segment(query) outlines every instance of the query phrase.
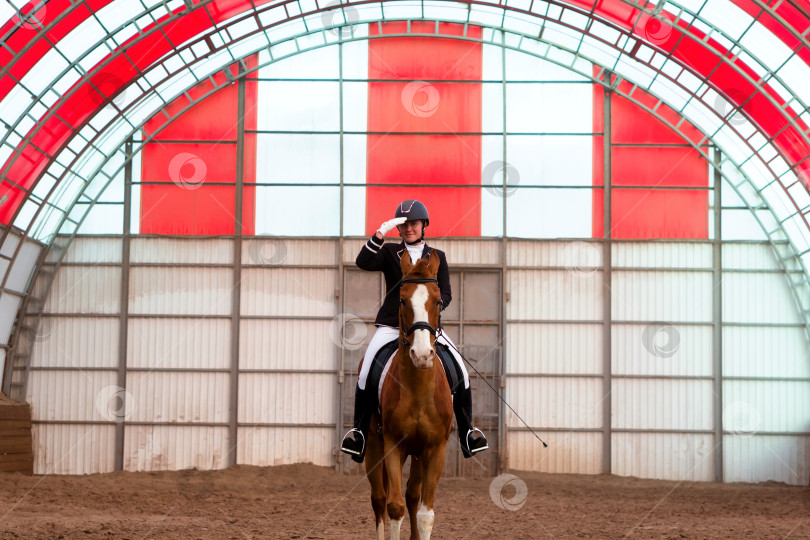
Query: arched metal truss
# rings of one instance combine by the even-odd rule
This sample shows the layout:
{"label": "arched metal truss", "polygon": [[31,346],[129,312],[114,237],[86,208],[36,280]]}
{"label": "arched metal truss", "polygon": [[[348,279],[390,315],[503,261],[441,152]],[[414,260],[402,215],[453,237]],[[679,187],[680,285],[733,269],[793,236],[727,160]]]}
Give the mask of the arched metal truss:
{"label": "arched metal truss", "polygon": [[[70,141],[58,156],[51,156],[44,179],[25,192],[26,201],[17,208],[12,226],[4,230],[0,246],[15,229],[25,238],[34,238],[51,248],[50,259],[58,264],[88,211],[126,163],[122,146],[150,117],[163,114],[167,123],[212,93],[251,72],[240,59],[260,51],[270,58],[259,67],[309,50],[350,41],[419,35],[478,41],[515,50],[553,62],[605,86],[642,107],[679,133],[710,162],[706,144],[717,145],[739,172],[739,178],[730,178],[722,167],[717,170],[737,192],[764,231],[789,279],[807,331],[810,335],[810,292],[808,268],[810,261],[810,228],[807,223],[810,199],[802,182],[802,167],[810,166],[808,161],[791,162],[744,108],[730,96],[722,96],[708,81],[697,78],[689,67],[663,51],[653,39],[641,40],[636,32],[613,25],[582,9],[566,3],[546,3],[542,14],[531,4],[522,9],[485,3],[413,2],[404,1],[332,3],[306,11],[301,0],[248,9],[171,49],[125,88],[116,88],[84,124],[74,127]],[[787,86],[773,94],[767,82],[783,83],[780,73],[787,59],[777,68],[758,66],[767,73],[756,80],[744,69],[725,58],[720,63],[736,69],[773,104],[790,117],[788,106],[809,102]],[[710,48],[708,36],[721,36],[749,58],[762,65],[757,56],[732,37],[693,12],[673,3],[680,10],[671,18],[662,15],[663,4],[649,10],[629,3],[651,18],[677,26],[679,21],[689,21],[684,33],[699,32],[699,24],[710,30],[703,40]],[[395,20],[429,20],[437,23],[433,34],[410,32],[369,36],[366,25]],[[36,100],[10,125],[2,144],[16,143],[21,148],[9,161],[17,159],[26,145],[18,133],[32,122],[31,113],[38,108]],[[442,21],[483,27],[483,39],[440,33]],[[70,70],[84,63],[98,43],[76,58],[35,97],[41,101]],[[21,323],[29,307],[26,300],[19,308],[11,350],[19,340]],[[94,89],[93,77],[110,64],[115,53],[80,80]],[[153,24],[159,31],[187,13],[184,8]],[[685,133],[687,119],[703,131],[701,140],[693,140]],[[211,89],[201,96],[189,96],[189,89],[206,80]],[[49,105],[53,111],[75,93],[80,84]],[[166,106],[183,97],[187,104],[172,116]],[[793,116],[788,123],[799,130],[805,142],[810,141],[806,130]],[[8,260],[12,268],[25,243],[21,240]],[[807,39],[784,23],[794,37],[807,47]],[[203,9],[213,2],[187,3],[188,9]],[[31,130],[35,132],[52,113],[48,111]],[[9,276],[7,272],[0,287],[5,295]],[[165,2],[143,12],[169,6],[178,2]],[[762,5],[764,14],[777,15],[773,10]],[[283,17],[267,15],[281,8]],[[46,254],[36,264],[41,269]],[[651,103],[644,93],[657,98]],[[745,122],[730,121],[742,117]]]}

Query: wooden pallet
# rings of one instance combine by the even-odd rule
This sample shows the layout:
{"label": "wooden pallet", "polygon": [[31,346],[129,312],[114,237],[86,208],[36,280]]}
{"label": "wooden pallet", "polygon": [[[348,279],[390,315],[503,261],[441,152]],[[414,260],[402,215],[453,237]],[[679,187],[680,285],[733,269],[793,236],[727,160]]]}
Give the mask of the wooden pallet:
{"label": "wooden pallet", "polygon": [[29,475],[33,474],[33,463],[31,417],[30,404],[14,402],[0,394],[0,472],[21,472]]}

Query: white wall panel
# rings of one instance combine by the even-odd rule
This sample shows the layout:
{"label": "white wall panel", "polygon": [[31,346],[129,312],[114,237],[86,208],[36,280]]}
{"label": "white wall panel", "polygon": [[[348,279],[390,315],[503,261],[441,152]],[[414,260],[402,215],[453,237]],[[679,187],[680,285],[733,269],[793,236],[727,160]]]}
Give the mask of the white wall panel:
{"label": "white wall panel", "polygon": [[231,239],[204,239],[191,237],[186,239],[170,238],[133,238],[131,242],[130,259],[132,263],[164,263],[187,264],[231,264],[233,260],[233,243]]}
{"label": "white wall panel", "polygon": [[502,240],[476,240],[472,241],[466,240],[438,239],[434,240],[429,237],[425,239],[429,245],[446,252],[448,263],[451,269],[456,265],[492,265],[501,264]]}
{"label": "white wall panel", "polygon": [[766,243],[728,243],[723,245],[722,254],[722,264],[724,269],[742,269],[781,270],[781,266],[771,245]]}
{"label": "white wall panel", "polygon": [[163,268],[157,267],[137,267],[131,269],[129,300],[131,314],[175,314],[226,315],[231,313],[231,292],[233,285],[233,274],[230,269],[191,267]]}
{"label": "white wall panel", "polygon": [[337,265],[338,240],[313,239],[311,240],[269,236],[244,240],[242,254],[242,263],[254,265]]}
{"label": "white wall panel", "polygon": [[118,366],[119,322],[117,318],[103,318],[55,317],[43,316],[34,338],[31,353],[31,366],[40,367],[113,367]]}
{"label": "white wall panel", "polygon": [[120,263],[122,254],[122,242],[121,238],[88,237],[76,236],[64,256],[63,262],[68,263]]}
{"label": "white wall panel", "polygon": [[713,372],[713,330],[711,326],[705,326],[646,324],[615,324],[611,326],[612,366],[614,374],[636,375],[711,376]]}
{"label": "white wall panel", "polygon": [[723,410],[724,430],[735,432],[810,432],[810,382],[802,381],[723,381]]}
{"label": "white wall panel", "polygon": [[[336,345],[331,338],[332,334],[338,335],[340,328],[335,322],[318,320],[273,320],[250,319],[241,321],[239,363],[240,369],[285,369],[330,370],[336,369]],[[371,335],[375,330],[373,326],[367,325],[367,334]]]}
{"label": "white wall panel", "polygon": [[713,263],[713,249],[712,244],[692,242],[617,242],[612,245],[612,265],[617,267],[654,268],[710,268]]}
{"label": "white wall panel", "polygon": [[197,422],[227,422],[229,418],[229,373],[148,372],[128,372],[127,377],[127,390],[132,397],[132,404],[126,408],[130,420],[136,422],[176,423]]}
{"label": "white wall panel", "polygon": [[711,322],[712,275],[710,272],[693,273],[687,272],[641,271],[613,271],[612,276],[611,308],[614,319],[624,320]]}
{"label": "white wall panel", "polygon": [[781,377],[810,378],[810,355],[804,329],[800,327],[755,327],[734,326],[723,328],[723,376],[750,377]]}
{"label": "white wall panel", "polygon": [[683,430],[712,430],[713,386],[711,381],[691,380],[643,379],[614,379],[611,396],[613,419],[613,427],[619,429],[660,429]]}
{"label": "white wall panel", "polygon": [[19,310],[20,305],[22,301],[21,297],[10,293],[4,293],[0,295],[0,343],[7,344]]}
{"label": "white wall panel", "polygon": [[758,482],[773,481],[802,486],[807,486],[810,479],[810,436],[779,436],[765,435],[759,436],[725,435],[723,451],[724,457],[724,478],[726,482]]}
{"label": "white wall panel", "polygon": [[333,428],[267,427],[239,427],[237,451],[237,463],[242,464],[260,466],[274,466],[305,462],[320,466],[333,466],[333,453],[335,433]]}
{"label": "white wall panel", "polygon": [[534,471],[552,473],[596,474],[601,473],[602,447],[602,434],[582,432],[548,432],[541,435],[548,444],[548,448],[544,448],[530,432],[512,431],[508,437],[508,460],[510,471],[519,476],[518,471]]}
{"label": "white wall panel", "polygon": [[198,318],[128,318],[127,363],[128,367],[149,368],[190,368],[195,369],[230,368],[231,321],[226,319]]}
{"label": "white wall panel", "polygon": [[552,266],[569,268],[586,273],[601,267],[602,263],[602,243],[582,241],[544,241],[514,240],[510,239],[507,245],[507,264],[511,266]]}
{"label": "white wall panel", "polygon": [[714,479],[713,462],[713,436],[708,434],[649,433],[613,433],[612,438],[612,472],[617,475],[669,480],[710,481]]}
{"label": "white wall panel", "polygon": [[77,421],[115,421],[114,412],[120,407],[105,397],[112,397],[114,391],[110,391],[110,386],[116,389],[117,373],[113,371],[31,371],[26,399],[31,405],[32,419],[42,421],[56,420]]}
{"label": "white wall panel", "polygon": [[124,440],[124,471],[179,470],[193,468],[204,470],[221,469],[227,467],[228,437],[228,427],[186,426],[126,426]]}
{"label": "white wall panel", "polygon": [[27,240],[20,249],[9,273],[6,284],[6,288],[10,290],[22,293],[27,290],[28,284],[42,250],[39,244]]}
{"label": "white wall panel", "polygon": [[559,320],[563,319],[586,320],[601,319],[602,309],[602,277],[600,272],[583,273],[563,270],[544,271],[528,270],[508,270],[506,278],[508,292],[511,298],[507,305],[507,319]]}
{"label": "white wall panel", "polygon": [[[510,377],[507,381],[505,400],[517,410],[528,425],[534,428],[599,428],[602,424],[602,378],[539,377]],[[523,425],[509,410],[506,414],[506,423],[508,427],[519,427]]]}
{"label": "white wall panel", "polygon": [[279,269],[243,269],[241,289],[242,293],[241,310],[242,315],[288,315],[293,316],[304,315],[333,317],[336,313],[337,270],[323,269],[277,268]]}
{"label": "white wall panel", "polygon": [[336,377],[332,374],[264,374],[242,373],[239,378],[239,422],[248,423],[290,423],[327,424],[335,422],[335,406],[337,387]]}
{"label": "white wall panel", "polygon": [[61,267],[55,278],[46,302],[45,311],[56,313],[118,313],[120,304],[121,269],[114,267],[78,267]]}
{"label": "white wall panel", "polygon": [[602,373],[602,324],[513,323],[508,323],[506,329],[506,357],[505,372],[510,373],[595,374]]}
{"label": "white wall panel", "polygon": [[34,464],[34,475],[52,474],[90,474],[111,472],[114,467],[114,426],[93,425],[33,424],[32,429]]}
{"label": "white wall panel", "polygon": [[782,274],[764,274],[742,273],[726,271],[723,275],[723,321],[741,323],[754,322],[787,323],[801,324],[801,318],[787,282],[787,278]]}

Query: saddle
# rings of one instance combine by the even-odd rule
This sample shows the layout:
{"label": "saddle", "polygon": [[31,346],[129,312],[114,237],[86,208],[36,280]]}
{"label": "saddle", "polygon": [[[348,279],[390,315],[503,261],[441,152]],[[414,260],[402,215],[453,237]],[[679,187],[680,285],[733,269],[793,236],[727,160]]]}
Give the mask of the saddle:
{"label": "saddle", "polygon": [[[381,384],[384,379],[391,361],[398,348],[398,340],[393,340],[383,346],[374,357],[367,380],[366,388],[371,390],[375,401],[374,408],[378,413],[378,418],[382,418],[379,400],[380,393],[382,388]],[[448,346],[437,342],[435,347],[445,373],[452,396],[464,388],[464,377],[456,363]],[[379,430],[380,437],[383,432]]]}

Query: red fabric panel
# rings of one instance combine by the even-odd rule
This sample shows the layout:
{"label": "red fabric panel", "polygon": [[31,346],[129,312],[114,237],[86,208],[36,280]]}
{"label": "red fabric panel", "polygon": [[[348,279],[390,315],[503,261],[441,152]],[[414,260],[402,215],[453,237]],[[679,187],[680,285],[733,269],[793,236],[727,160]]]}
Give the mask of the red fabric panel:
{"label": "red fabric panel", "polygon": [[[155,142],[145,145],[142,156],[142,182],[162,182],[167,185],[143,185],[141,191],[141,233],[195,235],[234,234],[235,186],[213,186],[206,183],[236,183],[236,134],[238,102],[238,86],[233,84],[213,94],[178,117],[164,128],[165,118],[161,116],[146,123],[145,132],[150,135],[162,128],[155,136]],[[242,234],[253,235],[255,230],[255,186],[244,186],[243,192]],[[246,130],[255,130],[257,123],[257,89],[255,83],[248,83],[246,90]],[[244,178],[245,182],[255,182],[256,135],[246,135]],[[191,94],[211,89],[211,82],[203,82]],[[257,66],[257,57],[246,59],[249,68]],[[206,141],[200,142],[171,143],[167,140]]]}
{"label": "red fabric panel", "polygon": [[[369,41],[369,78],[398,80],[402,83],[370,82],[368,98],[368,130],[384,133],[367,137],[367,183],[387,183],[478,185],[481,181],[481,136],[454,135],[458,132],[481,132],[481,83],[423,83],[422,80],[480,80],[482,76],[482,44],[437,38],[391,38],[386,40],[373,39]],[[366,232],[371,235],[382,222],[393,217],[397,204],[406,199],[415,198],[425,203],[431,213],[430,236],[479,236],[481,229],[481,194],[479,188],[368,187],[366,191]],[[403,32],[405,23],[394,22],[382,24],[382,34]],[[412,22],[412,30],[434,33],[435,24]],[[442,25],[442,31],[460,34],[464,29],[462,25]],[[469,26],[468,35],[481,37],[481,29]],[[391,131],[407,131],[415,135],[386,135]],[[371,35],[378,35],[378,25],[370,25]],[[429,132],[447,133],[447,135],[423,135]]]}
{"label": "red fabric panel", "polygon": [[[691,187],[708,187],[708,164],[696,149],[685,147],[659,146],[685,143],[679,135],[639,106],[613,93],[611,100],[612,144],[650,145],[646,146],[613,146],[611,152],[611,237],[630,239],[665,238],[687,238],[708,239],[708,190],[679,190],[654,188]],[[604,237],[604,190],[593,190],[592,231],[595,238]],[[602,186],[604,182],[604,151],[601,137],[595,137],[593,161],[594,186]],[[603,131],[603,111],[604,89],[594,84],[594,132]],[[652,189],[622,189],[622,186],[651,186]]]}

